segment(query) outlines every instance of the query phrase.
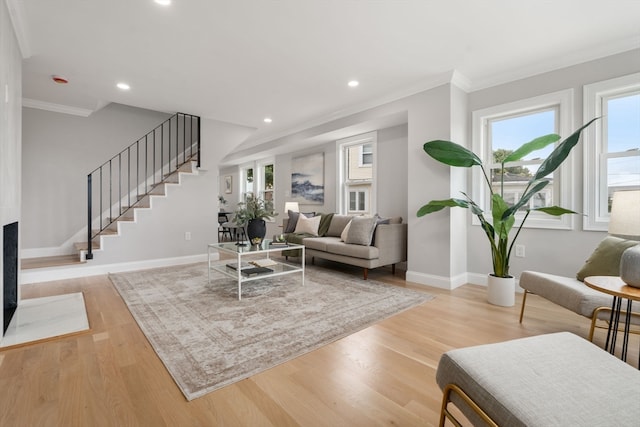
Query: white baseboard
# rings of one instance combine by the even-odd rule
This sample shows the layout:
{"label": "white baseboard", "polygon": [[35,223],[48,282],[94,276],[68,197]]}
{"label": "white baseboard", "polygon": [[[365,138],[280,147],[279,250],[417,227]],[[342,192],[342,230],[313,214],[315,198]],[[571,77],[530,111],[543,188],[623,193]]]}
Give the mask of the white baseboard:
{"label": "white baseboard", "polygon": [[[438,276],[412,271],[407,271],[406,276],[406,280],[412,282],[441,289],[452,290],[465,284],[472,284],[487,287],[487,274],[472,273],[468,272],[452,277]],[[524,290],[519,287],[519,280],[516,278],[516,292],[524,293]]]}
{"label": "white baseboard", "polygon": [[[75,265],[38,269],[22,270],[20,276],[20,284],[24,284],[46,282],[56,280],[61,280],[105,274],[161,267],[201,262],[207,262],[207,254],[199,254],[190,256],[171,258],[137,261],[122,263],[99,265],[91,265],[91,262]],[[212,254],[212,259],[219,259],[218,254]]]}
{"label": "white baseboard", "polygon": [[406,280],[412,282],[442,289],[452,290],[467,283],[467,272],[454,277],[439,276],[423,273],[412,271],[406,271]]}

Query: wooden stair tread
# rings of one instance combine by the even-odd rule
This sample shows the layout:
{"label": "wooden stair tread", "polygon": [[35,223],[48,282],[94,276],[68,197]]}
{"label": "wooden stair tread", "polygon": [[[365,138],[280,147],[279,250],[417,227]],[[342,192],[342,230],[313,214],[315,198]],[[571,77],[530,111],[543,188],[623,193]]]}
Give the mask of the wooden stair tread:
{"label": "wooden stair tread", "polygon": [[[87,242],[75,242],[74,245],[75,249],[79,251],[87,250],[88,246]],[[100,245],[99,242],[93,241],[92,244],[92,250],[100,249]]]}
{"label": "wooden stair tread", "polygon": [[21,269],[23,270],[40,268],[44,268],[67,265],[80,264],[84,263],[80,259],[78,254],[71,255],[66,255],[45,257],[31,258],[21,259]]}

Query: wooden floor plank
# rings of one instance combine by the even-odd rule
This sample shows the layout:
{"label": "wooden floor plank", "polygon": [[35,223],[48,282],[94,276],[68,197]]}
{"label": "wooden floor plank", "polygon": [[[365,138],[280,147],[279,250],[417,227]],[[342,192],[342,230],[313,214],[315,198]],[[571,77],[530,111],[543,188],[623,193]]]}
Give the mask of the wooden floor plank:
{"label": "wooden floor plank", "polygon": [[[272,369],[189,402],[185,400],[106,275],[21,286],[23,299],[83,291],[91,327],[91,332],[0,352],[0,425],[117,426],[329,426],[339,425],[358,426],[385,425],[422,426],[437,425],[442,393],[435,382],[435,372],[441,353],[450,349],[560,331],[570,331],[584,337],[588,334],[588,320],[534,295],[528,296],[524,324],[518,323],[520,294],[515,307],[506,308],[489,305],[486,301],[486,288],[467,284],[451,292],[412,284],[382,268],[370,271],[370,278],[431,293],[435,299]],[[628,361],[637,368],[640,338],[633,334],[630,342]],[[596,331],[595,343],[603,345],[605,331]],[[360,269],[343,268],[347,272],[360,278]],[[337,263],[320,263],[336,269]]]}

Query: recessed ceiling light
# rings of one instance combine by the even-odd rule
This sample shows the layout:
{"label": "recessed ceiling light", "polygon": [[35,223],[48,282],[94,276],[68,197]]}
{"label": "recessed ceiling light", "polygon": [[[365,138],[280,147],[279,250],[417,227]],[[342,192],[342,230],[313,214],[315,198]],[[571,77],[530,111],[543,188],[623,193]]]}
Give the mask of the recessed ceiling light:
{"label": "recessed ceiling light", "polygon": [[57,75],[50,76],[54,82],[58,84],[67,84],[69,80],[64,77]]}
{"label": "recessed ceiling light", "polygon": [[357,87],[359,84],[360,83],[356,80],[351,80],[353,81],[349,81],[348,84],[349,87]]}
{"label": "recessed ceiling light", "polygon": [[267,117],[262,120],[266,123],[272,123],[272,119],[268,117]]}
{"label": "recessed ceiling light", "polygon": [[117,83],[117,87],[122,90],[129,90],[130,88],[130,87],[127,83],[121,82],[119,83]]}
{"label": "recessed ceiling light", "polygon": [[163,6],[169,6],[171,4],[171,0],[154,0],[155,2],[156,3]]}

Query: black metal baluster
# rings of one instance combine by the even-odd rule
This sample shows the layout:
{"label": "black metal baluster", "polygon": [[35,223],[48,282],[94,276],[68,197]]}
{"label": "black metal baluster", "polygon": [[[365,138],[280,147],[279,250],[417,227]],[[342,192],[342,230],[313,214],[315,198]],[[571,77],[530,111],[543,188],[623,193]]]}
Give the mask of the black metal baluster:
{"label": "black metal baluster", "polygon": [[88,250],[85,256],[86,259],[93,259],[91,240],[92,242],[92,174],[93,172],[88,175],[88,179],[87,183],[88,187],[88,211],[87,215],[88,223]]}

